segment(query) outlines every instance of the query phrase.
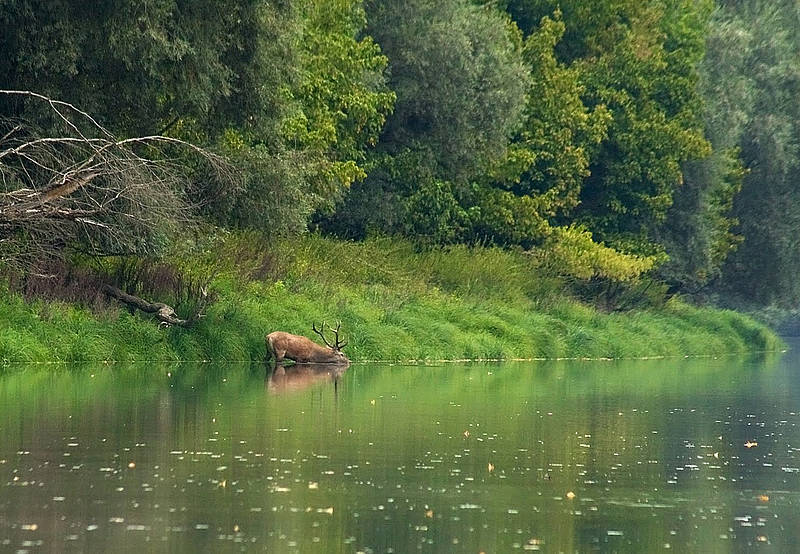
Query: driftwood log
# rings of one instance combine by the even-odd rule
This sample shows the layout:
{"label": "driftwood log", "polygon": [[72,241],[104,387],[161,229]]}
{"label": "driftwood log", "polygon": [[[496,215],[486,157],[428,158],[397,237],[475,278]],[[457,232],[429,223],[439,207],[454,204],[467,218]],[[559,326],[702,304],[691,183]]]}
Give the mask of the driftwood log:
{"label": "driftwood log", "polygon": [[102,289],[103,293],[120,301],[132,307],[147,313],[153,313],[164,324],[186,327],[190,326],[194,321],[188,320],[180,319],[173,308],[166,304],[162,303],[152,303],[133,295],[128,294],[119,289],[109,285],[104,285]]}

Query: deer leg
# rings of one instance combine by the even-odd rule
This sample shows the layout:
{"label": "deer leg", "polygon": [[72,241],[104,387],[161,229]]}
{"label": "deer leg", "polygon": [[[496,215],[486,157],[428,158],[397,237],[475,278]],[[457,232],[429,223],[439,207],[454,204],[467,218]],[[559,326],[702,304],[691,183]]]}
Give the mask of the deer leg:
{"label": "deer leg", "polygon": [[272,354],[275,363],[277,364],[281,363],[284,359],[286,353],[286,349],[278,349],[273,342],[271,337],[267,337],[267,351]]}

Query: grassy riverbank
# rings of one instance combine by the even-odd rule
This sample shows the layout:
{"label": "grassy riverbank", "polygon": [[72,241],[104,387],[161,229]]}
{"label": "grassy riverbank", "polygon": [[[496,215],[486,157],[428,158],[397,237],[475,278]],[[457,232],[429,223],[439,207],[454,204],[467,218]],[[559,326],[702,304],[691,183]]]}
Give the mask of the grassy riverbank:
{"label": "grassy riverbank", "polygon": [[212,287],[218,299],[193,328],[159,328],[149,316],[130,313],[111,304],[91,310],[72,304],[39,300],[27,301],[7,288],[0,289],[0,362],[176,360],[255,360],[265,358],[264,334],[277,329],[309,335],[312,321],[341,321],[344,338],[349,341],[346,351],[353,360],[417,360],[585,357],[619,358],[682,355],[706,355],[780,348],[780,341],[769,329],[736,312],[696,308],[674,300],[656,308],[605,314],[564,294],[559,281],[537,275],[536,264],[525,254],[494,249],[457,249],[417,253],[409,243],[387,240],[350,243],[310,236],[266,247],[246,236],[228,236],[176,263],[183,272],[215,272]]}

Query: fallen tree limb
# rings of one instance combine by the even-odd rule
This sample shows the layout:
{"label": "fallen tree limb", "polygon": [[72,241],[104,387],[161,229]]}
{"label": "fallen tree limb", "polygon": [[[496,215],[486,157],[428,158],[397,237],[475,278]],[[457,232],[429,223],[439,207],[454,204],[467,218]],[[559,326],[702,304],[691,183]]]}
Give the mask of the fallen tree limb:
{"label": "fallen tree limb", "polygon": [[193,321],[178,318],[174,309],[168,305],[163,303],[152,303],[133,295],[128,294],[110,285],[104,285],[102,289],[103,293],[116,299],[132,307],[148,313],[153,313],[161,322],[166,324],[187,327],[191,325]]}

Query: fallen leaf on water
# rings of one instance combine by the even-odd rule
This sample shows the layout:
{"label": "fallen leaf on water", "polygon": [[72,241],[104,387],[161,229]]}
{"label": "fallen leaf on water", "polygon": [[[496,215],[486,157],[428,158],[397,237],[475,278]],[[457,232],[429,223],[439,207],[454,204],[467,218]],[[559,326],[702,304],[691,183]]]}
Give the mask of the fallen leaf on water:
{"label": "fallen leaf on water", "polygon": [[428,518],[433,518],[434,513],[433,510],[428,510],[425,512],[425,516]]}
{"label": "fallen leaf on water", "polygon": [[317,490],[319,487],[318,482],[309,482],[308,484],[308,488],[311,490]]}
{"label": "fallen leaf on water", "polygon": [[572,500],[570,499],[574,499],[576,495],[575,494],[574,492],[570,491],[566,493],[566,498]]}
{"label": "fallen leaf on water", "polygon": [[239,528],[240,529],[238,525],[234,525],[234,529],[233,527],[234,532],[239,532]]}
{"label": "fallen leaf on water", "polygon": [[769,501],[769,496],[764,494],[758,496],[758,500],[765,503]]}
{"label": "fallen leaf on water", "polygon": [[744,446],[747,448],[751,448],[759,446],[757,442],[748,440],[748,441],[744,443]]}

